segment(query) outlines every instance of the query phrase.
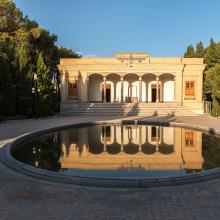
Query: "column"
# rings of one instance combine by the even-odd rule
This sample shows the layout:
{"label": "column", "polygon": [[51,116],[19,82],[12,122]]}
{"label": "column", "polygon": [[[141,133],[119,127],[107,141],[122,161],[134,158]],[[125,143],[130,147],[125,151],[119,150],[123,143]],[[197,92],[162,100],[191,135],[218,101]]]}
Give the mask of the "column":
{"label": "column", "polygon": [[114,102],[116,102],[116,90],[117,86],[116,88],[117,84],[115,81],[114,86]]}
{"label": "column", "polygon": [[90,101],[89,98],[89,76],[86,76],[85,82],[86,86],[86,100],[84,101],[88,102]]}
{"label": "column", "polygon": [[139,152],[142,151],[142,126],[139,126]]}
{"label": "column", "polygon": [[139,102],[142,102],[142,76],[139,76]]}
{"label": "column", "polygon": [[176,76],[174,76],[174,100],[172,101],[176,101]]}
{"label": "column", "polygon": [[104,152],[106,152],[106,144],[107,146],[106,141],[106,126],[104,126]]}
{"label": "column", "polygon": [[123,76],[122,76],[120,80],[121,80],[121,103],[125,102],[124,101],[124,96],[123,98],[124,94],[124,89]]}
{"label": "column", "polygon": [[128,82],[128,97],[132,97],[132,95],[131,92],[132,94],[131,89],[131,84],[132,83]]}
{"label": "column", "polygon": [[116,143],[116,125],[114,125],[114,143]]}
{"label": "column", "polygon": [[156,80],[156,102],[159,102],[159,78],[157,75]]}
{"label": "column", "polygon": [[121,152],[125,151],[124,150],[124,146],[122,145],[124,145],[123,140],[123,125],[121,125]]}
{"label": "column", "polygon": [[156,126],[156,150],[158,153],[159,149],[159,128],[160,127]]}
{"label": "column", "polygon": [[104,85],[103,91],[104,89],[104,96],[103,99],[104,97],[103,101],[106,102],[106,77],[104,75],[103,79]]}
{"label": "column", "polygon": [[79,76],[77,76],[79,75],[75,76],[75,81],[77,89],[77,95],[79,101],[80,99],[80,94],[79,81]]}
{"label": "column", "polygon": [[67,86],[66,73],[63,71],[61,71],[61,89],[60,87],[61,93],[61,100],[62,102],[66,100],[67,98]]}
{"label": "column", "polygon": [[78,76],[77,88],[78,94],[78,99],[80,103],[81,101],[81,89],[82,91],[81,87],[81,83],[82,77]]}

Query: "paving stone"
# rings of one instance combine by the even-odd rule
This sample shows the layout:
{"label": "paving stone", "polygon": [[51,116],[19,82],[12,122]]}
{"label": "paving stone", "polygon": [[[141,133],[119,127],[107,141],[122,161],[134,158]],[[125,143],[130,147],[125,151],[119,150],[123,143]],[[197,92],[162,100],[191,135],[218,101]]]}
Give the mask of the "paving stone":
{"label": "paving stone", "polygon": [[[35,180],[17,173],[11,170],[0,163],[0,219],[3,220],[23,219],[34,220],[43,219],[48,220],[52,219],[95,220],[130,220],[168,219],[172,220],[177,219],[192,220],[220,220],[220,179],[211,180],[206,182],[197,183],[179,186],[150,188],[142,189],[111,189],[84,187],[64,187],[53,185],[49,185]],[[35,130],[66,124],[90,121],[103,120],[103,118],[75,117],[53,117],[45,119],[36,120],[13,121],[0,124],[0,135],[1,143],[18,135]],[[220,120],[205,116],[203,118],[199,117],[178,117],[176,120],[187,123],[195,124],[220,130]],[[110,121],[114,118],[108,118]],[[121,121],[121,118],[116,119]]]}

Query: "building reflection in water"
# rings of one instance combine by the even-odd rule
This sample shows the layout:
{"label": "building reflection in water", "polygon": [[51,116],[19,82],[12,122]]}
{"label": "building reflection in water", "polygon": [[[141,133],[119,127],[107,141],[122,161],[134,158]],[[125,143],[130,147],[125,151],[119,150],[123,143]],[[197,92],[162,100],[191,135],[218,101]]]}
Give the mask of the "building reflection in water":
{"label": "building reflection in water", "polygon": [[76,168],[90,170],[113,170],[123,168],[133,169],[138,168],[149,170],[178,170],[182,169],[189,170],[198,170],[202,169],[203,160],[202,153],[202,133],[198,131],[194,131],[176,127],[144,126],[126,126],[114,125],[112,126],[94,126],[61,132],[62,154],[59,161],[61,164],[61,168]]}

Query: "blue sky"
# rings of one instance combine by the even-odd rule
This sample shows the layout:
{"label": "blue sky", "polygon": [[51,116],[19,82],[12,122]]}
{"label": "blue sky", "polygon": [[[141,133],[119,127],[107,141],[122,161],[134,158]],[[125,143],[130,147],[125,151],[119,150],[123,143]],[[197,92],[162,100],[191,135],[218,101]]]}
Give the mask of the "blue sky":
{"label": "blue sky", "polygon": [[201,40],[206,46],[212,36],[216,41],[220,41],[220,0],[61,0],[14,0],[17,6],[30,18],[35,20],[43,27],[54,33],[58,36],[58,44],[75,50],[81,52],[83,56],[110,57],[116,52],[148,52],[150,56],[182,56],[188,44],[195,44]]}

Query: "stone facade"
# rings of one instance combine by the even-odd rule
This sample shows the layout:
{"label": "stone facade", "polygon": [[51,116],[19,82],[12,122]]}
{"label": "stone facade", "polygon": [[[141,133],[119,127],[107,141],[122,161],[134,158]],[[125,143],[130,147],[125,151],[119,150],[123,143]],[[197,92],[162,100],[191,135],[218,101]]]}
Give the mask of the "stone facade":
{"label": "stone facade", "polygon": [[159,103],[178,103],[179,105],[191,110],[197,114],[203,113],[202,87],[203,83],[203,71],[205,67],[202,58],[185,58],[177,57],[173,58],[149,57],[147,53],[116,53],[113,58],[82,58],[74,59],[62,58],[58,66],[61,76],[61,111],[66,104],[81,103],[94,103],[98,102],[123,103],[148,103],[152,102]]}

